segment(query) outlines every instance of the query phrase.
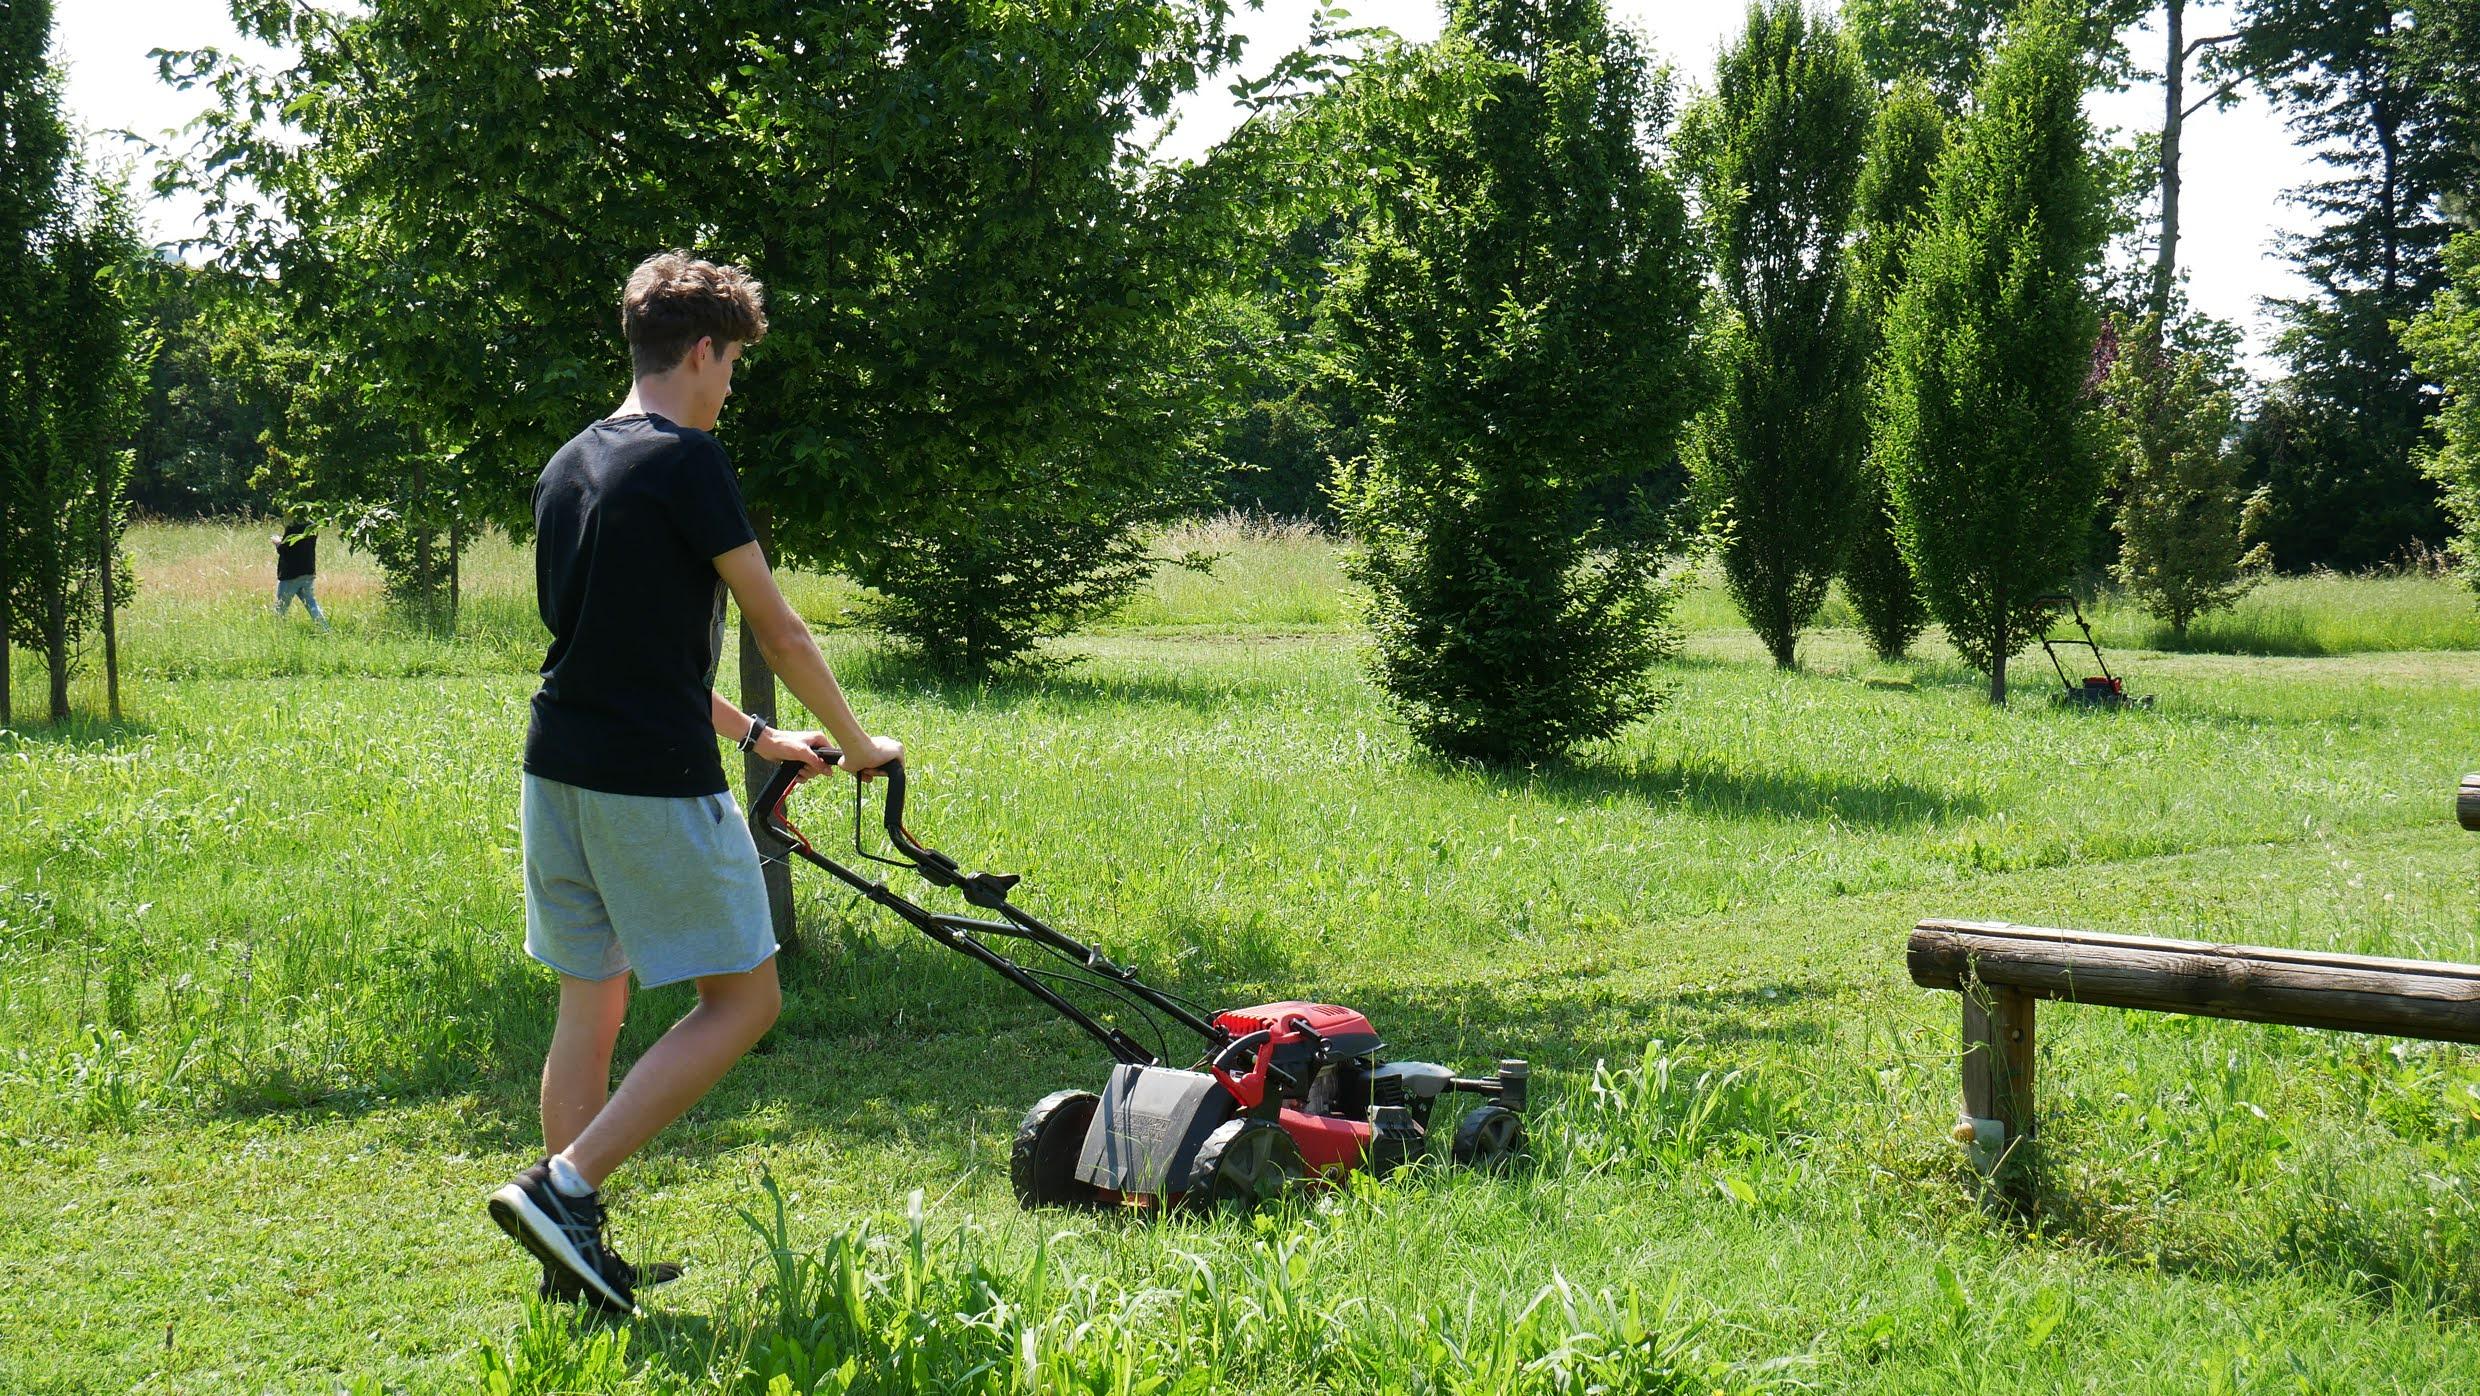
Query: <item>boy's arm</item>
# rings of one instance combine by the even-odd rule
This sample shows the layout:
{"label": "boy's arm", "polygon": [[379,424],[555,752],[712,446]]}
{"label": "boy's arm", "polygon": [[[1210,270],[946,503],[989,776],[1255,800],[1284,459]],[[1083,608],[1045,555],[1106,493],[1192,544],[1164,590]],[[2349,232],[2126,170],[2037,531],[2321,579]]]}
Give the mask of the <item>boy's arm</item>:
{"label": "boy's arm", "polygon": [[[770,725],[750,749],[763,758],[779,763],[798,763],[806,769],[803,778],[823,772],[826,767],[813,748],[813,741],[823,741],[827,735],[822,732],[787,731]],[[718,736],[738,746],[753,728],[752,718],[718,692],[710,689],[711,724]]]}
{"label": "boy's arm", "polygon": [[748,627],[773,672],[822,723],[844,753],[843,768],[857,773],[874,770],[902,756],[901,744],[869,735],[855,716],[805,624],[780,593],[760,546],[753,541],[713,558],[714,566],[733,594]]}

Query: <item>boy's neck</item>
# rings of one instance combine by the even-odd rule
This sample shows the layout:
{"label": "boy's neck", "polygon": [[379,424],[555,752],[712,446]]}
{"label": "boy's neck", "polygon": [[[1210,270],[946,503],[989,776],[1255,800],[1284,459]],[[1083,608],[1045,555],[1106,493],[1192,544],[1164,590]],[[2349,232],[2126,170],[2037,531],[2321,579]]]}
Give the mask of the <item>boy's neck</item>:
{"label": "boy's neck", "polygon": [[[697,426],[695,406],[666,375],[635,378],[630,392],[614,412],[612,416],[655,415],[682,425]],[[700,426],[701,431],[711,426]]]}

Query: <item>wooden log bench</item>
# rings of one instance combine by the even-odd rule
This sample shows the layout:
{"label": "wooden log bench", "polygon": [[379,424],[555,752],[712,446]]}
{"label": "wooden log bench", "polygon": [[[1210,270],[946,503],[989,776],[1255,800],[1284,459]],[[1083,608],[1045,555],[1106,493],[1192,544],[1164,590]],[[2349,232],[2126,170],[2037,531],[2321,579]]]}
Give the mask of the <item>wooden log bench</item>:
{"label": "wooden log bench", "polygon": [[1911,978],[1922,987],[1959,992],[1963,1002],[1963,1117],[1955,1131],[1983,1173],[2014,1179],[2021,1144],[2037,1135],[2034,1101],[2034,1004],[2042,999],[2465,1043],[2480,1043],[2480,966],[2129,936],[1976,921],[1925,920],[1912,931],[1906,955]]}

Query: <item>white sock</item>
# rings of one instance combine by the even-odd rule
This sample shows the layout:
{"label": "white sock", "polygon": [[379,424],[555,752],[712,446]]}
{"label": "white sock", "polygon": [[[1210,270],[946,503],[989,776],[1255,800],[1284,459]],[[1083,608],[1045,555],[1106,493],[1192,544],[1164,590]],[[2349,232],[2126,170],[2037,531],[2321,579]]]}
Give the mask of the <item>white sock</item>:
{"label": "white sock", "polygon": [[564,1155],[553,1155],[549,1161],[549,1172],[551,1181],[556,1190],[565,1196],[582,1197],[593,1194],[596,1190],[583,1177]]}

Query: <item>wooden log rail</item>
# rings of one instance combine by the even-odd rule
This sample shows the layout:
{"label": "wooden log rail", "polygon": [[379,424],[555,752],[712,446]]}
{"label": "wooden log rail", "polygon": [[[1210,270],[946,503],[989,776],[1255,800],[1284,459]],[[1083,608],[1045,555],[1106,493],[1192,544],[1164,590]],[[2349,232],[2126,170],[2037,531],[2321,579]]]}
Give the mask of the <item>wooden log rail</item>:
{"label": "wooden log rail", "polygon": [[1988,922],[1928,919],[1919,923],[1908,940],[1907,965],[1916,984],[1962,994],[1964,1118],[1955,1129],[1984,1173],[1998,1173],[2037,1128],[2033,1103],[2034,1004],[2041,999],[2480,1044],[2480,966],[2095,933]]}
{"label": "wooden log rail", "polygon": [[2480,773],[2463,775],[2458,790],[2456,804],[2456,815],[2460,827],[2467,831],[2480,831]]}

